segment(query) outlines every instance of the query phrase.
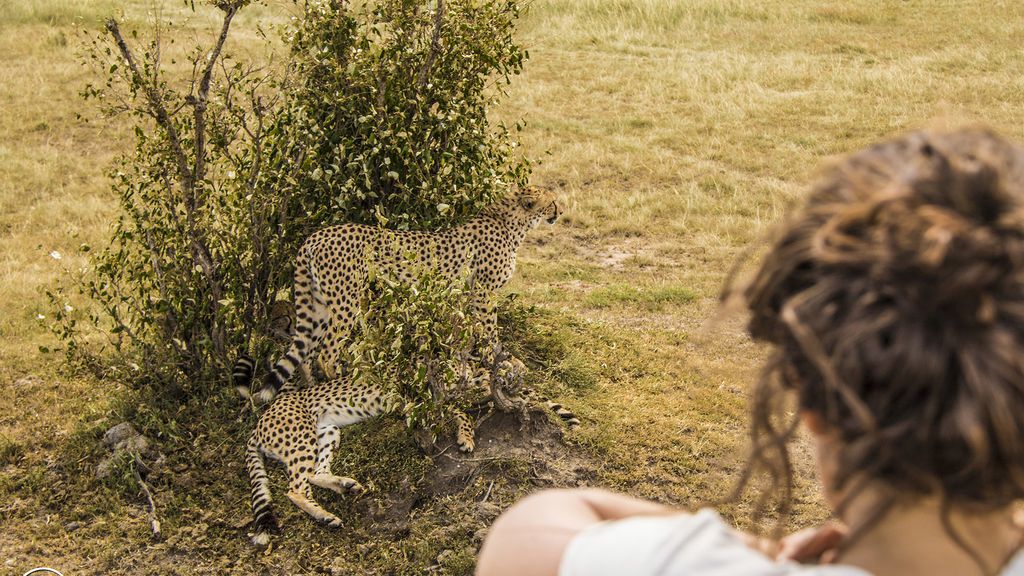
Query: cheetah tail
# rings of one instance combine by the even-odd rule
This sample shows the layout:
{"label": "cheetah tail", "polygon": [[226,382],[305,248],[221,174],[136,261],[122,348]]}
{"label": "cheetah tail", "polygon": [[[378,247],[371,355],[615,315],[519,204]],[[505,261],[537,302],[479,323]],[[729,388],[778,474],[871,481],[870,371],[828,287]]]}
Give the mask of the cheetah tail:
{"label": "cheetah tail", "polygon": [[251,441],[247,446],[246,463],[251,485],[251,502],[254,517],[252,543],[258,546],[265,546],[269,543],[270,533],[278,532],[278,524],[272,509],[272,501],[269,483],[265,468],[264,457],[257,444]]}
{"label": "cheetah tail", "polygon": [[257,396],[264,403],[270,402],[284,385],[303,364],[321,335],[325,327],[323,316],[326,305],[321,295],[316,273],[312,268],[305,254],[301,250],[296,260],[294,296],[296,304],[296,318],[291,346],[264,378]]}
{"label": "cheetah tail", "polygon": [[250,388],[253,377],[255,365],[255,361],[246,354],[242,354],[235,361],[232,371],[232,380],[236,389],[243,398],[251,398]]}
{"label": "cheetah tail", "polygon": [[[262,384],[256,395],[259,401],[265,404],[271,402],[275,397],[283,385],[295,370],[294,366],[298,366],[298,362],[286,355],[263,379]],[[284,375],[280,374],[284,371]]]}

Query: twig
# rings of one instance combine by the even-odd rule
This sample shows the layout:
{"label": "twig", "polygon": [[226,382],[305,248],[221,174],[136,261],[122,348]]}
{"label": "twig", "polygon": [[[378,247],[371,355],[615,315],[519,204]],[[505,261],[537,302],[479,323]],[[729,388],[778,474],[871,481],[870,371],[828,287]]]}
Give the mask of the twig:
{"label": "twig", "polygon": [[448,454],[444,454],[447,458],[461,462],[473,462],[480,463],[502,461],[512,461],[512,458],[505,456],[482,457],[478,458],[456,457]]}
{"label": "twig", "polygon": [[494,484],[494,480],[491,480],[484,496],[482,500],[481,499],[481,503],[486,503],[489,498],[492,489]]}
{"label": "twig", "polygon": [[139,465],[145,467],[145,465],[136,453],[132,468],[134,478],[141,488],[147,499],[150,509],[149,515],[150,519],[150,525],[154,540],[159,540],[161,537],[161,531],[160,522],[157,516],[155,503],[151,489],[148,485],[142,478],[138,470]]}
{"label": "twig", "polygon": [[435,458],[444,455],[450,458],[455,459],[450,455],[446,453],[456,444],[453,442],[448,444],[442,449],[438,452],[432,455],[431,454],[431,458]]}
{"label": "twig", "polygon": [[476,420],[475,425],[478,428],[496,413],[492,409]]}

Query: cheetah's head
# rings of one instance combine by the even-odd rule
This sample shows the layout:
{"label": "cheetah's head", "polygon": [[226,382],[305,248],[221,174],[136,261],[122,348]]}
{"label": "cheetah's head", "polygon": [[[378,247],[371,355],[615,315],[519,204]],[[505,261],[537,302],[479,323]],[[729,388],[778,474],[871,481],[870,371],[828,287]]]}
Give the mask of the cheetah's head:
{"label": "cheetah's head", "polygon": [[533,185],[528,185],[510,195],[506,202],[507,209],[511,211],[516,218],[531,227],[544,220],[551,224],[555,222],[560,214],[560,210],[552,191]]}

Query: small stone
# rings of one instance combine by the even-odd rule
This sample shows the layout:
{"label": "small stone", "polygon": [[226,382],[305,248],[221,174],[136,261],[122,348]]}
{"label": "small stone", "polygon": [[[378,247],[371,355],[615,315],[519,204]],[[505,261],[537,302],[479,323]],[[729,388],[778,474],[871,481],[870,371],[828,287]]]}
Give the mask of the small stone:
{"label": "small stone", "polygon": [[150,445],[149,440],[144,436],[138,435],[128,439],[115,447],[115,452],[118,452],[127,450],[137,454],[145,454],[149,451]]}
{"label": "small stone", "polygon": [[122,422],[107,430],[104,434],[102,441],[103,445],[109,449],[113,449],[120,444],[134,437],[139,436],[139,434],[129,422]]}
{"label": "small stone", "polygon": [[95,477],[98,480],[103,480],[110,476],[114,467],[115,457],[111,455],[104,458],[98,463],[96,468]]}
{"label": "small stone", "polygon": [[76,521],[68,522],[64,527],[67,532],[72,532],[77,530],[81,527],[81,523]]}
{"label": "small stone", "polygon": [[494,518],[500,513],[501,509],[498,505],[488,502],[479,502],[476,507],[475,514],[476,519],[483,521],[488,521]]}
{"label": "small stone", "polygon": [[39,377],[32,375],[15,380],[13,384],[14,387],[19,388],[34,386],[39,384],[43,381]]}
{"label": "small stone", "polygon": [[444,562],[456,553],[450,549],[445,549],[438,555],[436,559],[436,563],[440,565],[446,563]]}

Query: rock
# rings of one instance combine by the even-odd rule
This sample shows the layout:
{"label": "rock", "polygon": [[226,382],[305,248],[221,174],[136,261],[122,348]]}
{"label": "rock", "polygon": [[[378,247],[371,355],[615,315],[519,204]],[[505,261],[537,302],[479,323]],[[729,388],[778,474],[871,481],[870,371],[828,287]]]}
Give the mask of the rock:
{"label": "rock", "polygon": [[67,532],[72,532],[77,530],[81,527],[81,523],[76,521],[68,522],[64,527]]}
{"label": "rock", "polygon": [[115,455],[124,452],[129,452],[141,455],[147,455],[151,450],[151,443],[149,439],[137,432],[129,422],[122,422],[106,431],[102,439],[102,445],[113,452]]}
{"label": "rock", "polygon": [[115,455],[109,455],[100,460],[96,467],[95,478],[98,480],[103,480],[110,476],[113,470],[116,459]]}
{"label": "rock", "polygon": [[138,435],[128,439],[121,444],[115,446],[115,452],[124,451],[130,451],[139,454],[146,454],[150,448],[150,441],[144,436]]}
{"label": "rock", "polygon": [[139,436],[139,434],[129,422],[122,422],[107,430],[104,434],[102,441],[103,445],[109,449],[114,450],[120,444],[132,438]]}
{"label": "rock", "polygon": [[40,384],[42,381],[39,377],[32,375],[20,378],[14,381],[13,385],[15,388],[19,388],[28,387]]}
{"label": "rock", "polygon": [[476,509],[474,513],[475,518],[480,521],[487,522],[495,518],[500,513],[501,509],[498,505],[488,502],[481,502],[476,505]]}
{"label": "rock", "polygon": [[139,456],[139,471],[145,476],[150,470],[150,466],[140,458],[145,457],[148,462],[155,456],[158,463],[163,464],[159,454],[154,454],[150,440],[137,432],[129,422],[122,422],[107,430],[104,434],[101,443],[110,453],[97,464],[95,476],[98,481],[109,477],[117,463],[123,454],[133,454]]}

